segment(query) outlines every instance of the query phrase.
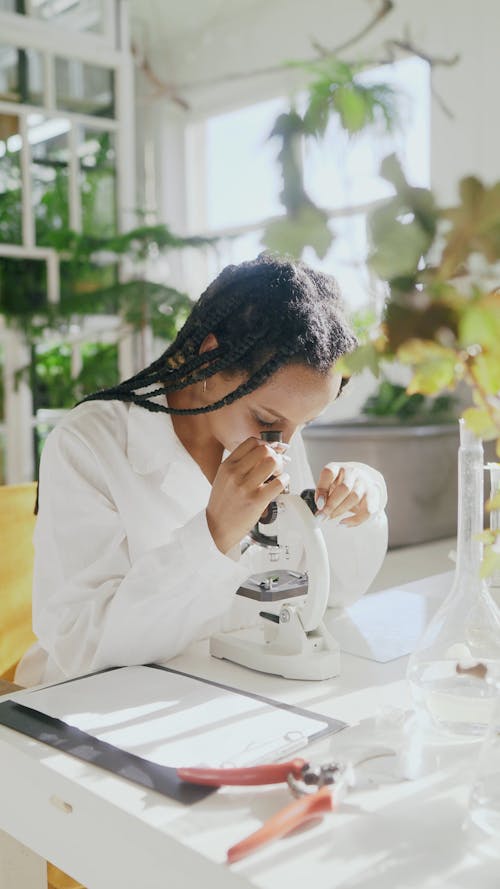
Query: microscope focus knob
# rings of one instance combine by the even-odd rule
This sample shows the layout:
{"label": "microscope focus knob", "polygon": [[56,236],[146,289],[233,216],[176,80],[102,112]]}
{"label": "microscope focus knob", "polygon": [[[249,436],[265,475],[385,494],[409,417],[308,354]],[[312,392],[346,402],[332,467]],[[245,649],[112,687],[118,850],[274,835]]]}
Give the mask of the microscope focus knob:
{"label": "microscope focus knob", "polygon": [[301,492],[300,496],[306,503],[314,516],[318,511],[318,509],[315,500],[315,489],[306,489]]}

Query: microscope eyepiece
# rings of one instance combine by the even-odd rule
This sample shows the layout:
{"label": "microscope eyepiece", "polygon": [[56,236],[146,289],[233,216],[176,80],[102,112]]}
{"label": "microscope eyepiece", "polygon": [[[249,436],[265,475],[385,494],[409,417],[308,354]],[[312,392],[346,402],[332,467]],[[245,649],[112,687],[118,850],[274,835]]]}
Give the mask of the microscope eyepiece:
{"label": "microscope eyepiece", "polygon": [[275,430],[269,430],[267,431],[262,431],[260,436],[262,440],[269,442],[282,442],[282,431],[278,430],[274,431]]}

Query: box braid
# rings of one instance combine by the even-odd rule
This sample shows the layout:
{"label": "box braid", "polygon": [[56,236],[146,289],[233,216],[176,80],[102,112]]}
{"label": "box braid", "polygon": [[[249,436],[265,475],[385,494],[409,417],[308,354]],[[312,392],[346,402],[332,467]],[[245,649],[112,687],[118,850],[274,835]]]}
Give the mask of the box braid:
{"label": "box braid", "polygon": [[[150,411],[192,415],[215,411],[254,391],[286,364],[297,363],[306,365],[321,373],[327,373],[341,356],[353,350],[357,343],[343,316],[339,288],[334,278],[316,271],[303,263],[263,253],[254,260],[226,267],[202,294],[175,340],[156,361],[119,385],[89,395],[82,400],[119,400],[135,403]],[[206,379],[219,372],[232,374],[243,371],[248,379],[223,398],[209,405],[187,409],[173,408],[154,399]],[[200,347],[210,332],[217,338],[218,348],[199,354]]]}

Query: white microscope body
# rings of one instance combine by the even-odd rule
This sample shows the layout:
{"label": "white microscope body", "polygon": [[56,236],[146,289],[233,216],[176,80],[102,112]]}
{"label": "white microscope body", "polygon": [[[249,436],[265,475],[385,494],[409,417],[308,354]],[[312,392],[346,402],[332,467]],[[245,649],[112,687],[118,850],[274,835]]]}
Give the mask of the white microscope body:
{"label": "white microscope body", "polygon": [[[337,676],[340,671],[340,647],[325,626],[323,620],[328,604],[330,589],[330,575],[327,548],[317,520],[304,498],[297,494],[282,493],[273,503],[273,519],[265,525],[266,534],[262,533],[260,523],[255,538],[261,545],[269,547],[270,558],[281,549],[280,528],[291,523],[299,527],[303,543],[306,568],[306,572],[270,571],[255,576],[240,588],[239,593],[264,602],[266,590],[272,603],[279,604],[279,610],[259,612],[261,619],[259,627],[228,633],[220,633],[210,637],[210,653],[216,657],[226,659],[253,669],[293,679],[321,680]],[[273,586],[277,596],[271,599]],[[264,598],[259,595],[259,587]]]}

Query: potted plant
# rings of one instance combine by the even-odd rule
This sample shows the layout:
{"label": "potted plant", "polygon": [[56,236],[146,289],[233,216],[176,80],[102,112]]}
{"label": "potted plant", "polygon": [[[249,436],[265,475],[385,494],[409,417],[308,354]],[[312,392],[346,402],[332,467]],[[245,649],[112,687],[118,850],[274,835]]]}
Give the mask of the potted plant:
{"label": "potted plant", "polygon": [[317,473],[326,462],[333,460],[353,460],[371,465],[383,474],[388,489],[389,546],[393,548],[452,536],[456,529],[457,472],[456,461],[458,442],[456,400],[447,395],[434,399],[415,393],[409,395],[404,386],[383,378],[375,392],[365,401],[359,417],[348,420],[313,424],[305,429],[303,434],[313,471]]}
{"label": "potted plant", "polygon": [[[343,363],[343,371],[348,374],[368,366],[376,371],[391,361],[406,365],[412,376],[406,389],[407,395],[437,396],[447,392],[460,391],[468,395],[460,410],[471,429],[488,443],[487,459],[498,459],[500,455],[500,292],[498,288],[498,272],[500,257],[500,182],[487,187],[475,177],[465,177],[459,184],[459,200],[454,207],[439,208],[430,190],[410,187],[396,158],[392,155],[382,163],[382,174],[393,184],[395,196],[373,212],[370,223],[373,246],[371,266],[387,283],[389,293],[381,326],[376,334]],[[487,545],[483,569],[486,574],[500,567],[500,555],[496,533],[486,531],[485,538]],[[419,463],[416,480],[415,499],[421,499],[421,478],[426,462],[420,430],[426,427],[398,427],[419,436]],[[433,522],[441,476],[436,471],[436,493],[431,501],[426,521]],[[436,455],[432,459],[444,474],[447,462]],[[401,499],[405,496],[401,490],[392,492]],[[498,509],[497,498],[490,505]],[[456,478],[455,459],[452,472]]]}

